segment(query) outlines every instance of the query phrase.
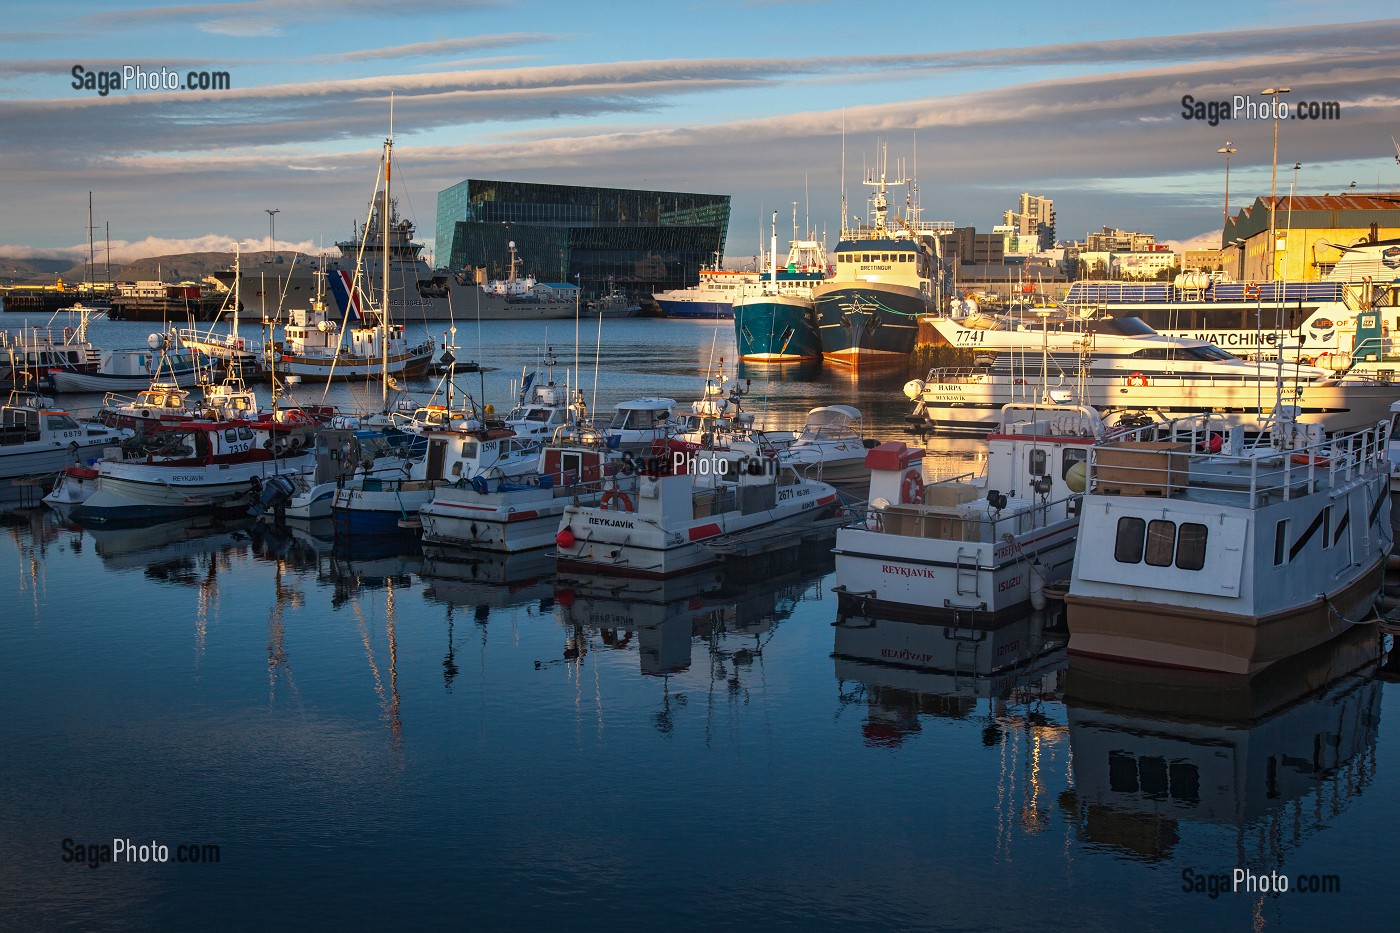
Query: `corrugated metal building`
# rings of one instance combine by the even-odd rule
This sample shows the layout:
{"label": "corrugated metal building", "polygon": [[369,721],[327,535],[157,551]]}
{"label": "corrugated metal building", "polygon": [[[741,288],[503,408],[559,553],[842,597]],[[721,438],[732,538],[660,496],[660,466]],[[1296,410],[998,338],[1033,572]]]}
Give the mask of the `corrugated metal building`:
{"label": "corrugated metal building", "polygon": [[1330,271],[1342,254],[1335,246],[1349,246],[1368,241],[1400,238],[1400,193],[1279,196],[1274,209],[1275,248],[1274,269],[1270,275],[1268,232],[1270,227],[1270,199],[1261,197],[1229,219],[1223,231],[1222,246],[1226,256],[1226,267],[1244,282],[1283,279],[1290,281],[1311,281],[1320,279]]}

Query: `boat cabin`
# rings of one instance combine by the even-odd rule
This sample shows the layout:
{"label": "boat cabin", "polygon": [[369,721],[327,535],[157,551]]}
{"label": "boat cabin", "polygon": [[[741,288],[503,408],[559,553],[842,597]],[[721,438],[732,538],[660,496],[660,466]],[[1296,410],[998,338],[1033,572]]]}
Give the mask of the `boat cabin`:
{"label": "boat cabin", "polygon": [[201,465],[242,462],[271,459],[272,453],[257,445],[255,433],[251,425],[245,422],[225,422],[217,423],[202,421],[170,426],[161,426],[147,433],[140,443],[147,463],[165,463],[171,465]]}

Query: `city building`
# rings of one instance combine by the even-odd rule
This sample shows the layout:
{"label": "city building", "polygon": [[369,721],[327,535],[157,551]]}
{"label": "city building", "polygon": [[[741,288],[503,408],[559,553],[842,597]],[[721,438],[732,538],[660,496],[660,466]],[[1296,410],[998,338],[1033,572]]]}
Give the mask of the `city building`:
{"label": "city building", "polygon": [[1120,253],[1153,251],[1157,248],[1154,235],[1127,231],[1105,226],[1101,231],[1087,233],[1084,248],[1088,252],[1105,252]]}
{"label": "city building", "polygon": [[1223,230],[1222,249],[1228,255],[1224,266],[1242,281],[1268,281],[1275,278],[1290,281],[1314,281],[1323,278],[1335,265],[1341,253],[1336,247],[1400,238],[1400,193],[1279,196],[1274,213],[1275,243],[1273,269],[1270,269],[1268,234],[1270,227],[1269,199],[1260,197],[1229,219]]}
{"label": "city building", "polygon": [[1029,254],[1041,250],[1051,249],[1055,243],[1055,215],[1052,199],[1021,193],[1017,209],[1005,211],[1003,215],[1003,225],[1011,228],[1014,235],[1022,240],[1034,240],[1036,245],[1022,243],[1007,252]]}
{"label": "city building", "polygon": [[438,192],[436,255],[451,269],[485,268],[489,277],[505,277],[509,271],[511,242],[518,254],[517,273],[545,281],[578,282],[587,293],[598,293],[612,286],[631,294],[645,294],[696,285],[701,268],[722,262],[730,210],[730,196],[719,195],[469,179]]}

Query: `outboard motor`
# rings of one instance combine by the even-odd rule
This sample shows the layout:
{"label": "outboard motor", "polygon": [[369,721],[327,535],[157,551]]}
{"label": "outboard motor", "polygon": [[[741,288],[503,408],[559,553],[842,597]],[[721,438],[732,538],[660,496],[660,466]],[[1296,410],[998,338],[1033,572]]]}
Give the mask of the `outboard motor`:
{"label": "outboard motor", "polygon": [[249,508],[248,513],[249,517],[259,517],[264,514],[270,509],[282,508],[289,504],[295,493],[296,489],[295,485],[290,478],[282,475],[276,475],[269,478],[261,484],[260,494],[256,502]]}

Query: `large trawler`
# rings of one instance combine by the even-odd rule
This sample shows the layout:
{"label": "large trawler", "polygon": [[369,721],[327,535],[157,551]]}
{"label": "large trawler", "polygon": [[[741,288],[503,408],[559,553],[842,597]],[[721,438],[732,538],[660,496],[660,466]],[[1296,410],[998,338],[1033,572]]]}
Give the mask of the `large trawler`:
{"label": "large trawler", "polygon": [[770,272],[762,283],[744,288],[733,304],[736,343],[742,360],[757,362],[800,362],[821,360],[821,344],[813,295],[817,285],[826,280],[828,269],[824,245],[811,233],[804,239],[798,237],[794,206],[794,230],[786,265],[780,268],[777,262],[776,211],[773,216],[774,223],[770,255]]}
{"label": "large trawler", "polygon": [[903,365],[914,348],[920,316],[939,312],[942,308],[943,277],[940,271],[937,237],[931,235],[944,226],[920,224],[912,197],[906,213],[891,225],[889,215],[888,186],[909,183],[906,179],[889,182],[883,154],[880,165],[867,171],[864,182],[875,190],[870,198],[871,223],[853,228],[845,227],[844,198],[842,238],[835,250],[835,271],[830,279],[813,289],[823,360],[857,370],[861,367]]}

